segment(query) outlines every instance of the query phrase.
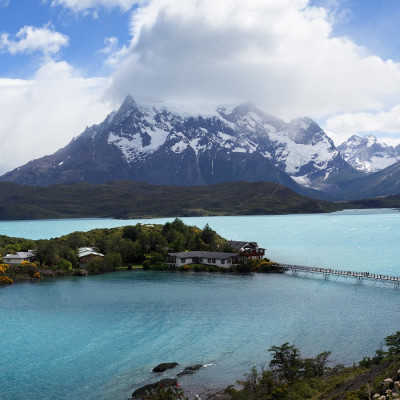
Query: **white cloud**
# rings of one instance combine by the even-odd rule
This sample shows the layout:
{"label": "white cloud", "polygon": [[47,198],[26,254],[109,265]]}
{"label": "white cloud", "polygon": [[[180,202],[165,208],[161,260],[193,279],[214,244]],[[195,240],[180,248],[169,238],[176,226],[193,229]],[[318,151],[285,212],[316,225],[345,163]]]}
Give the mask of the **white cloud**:
{"label": "white cloud", "polygon": [[121,62],[127,55],[129,50],[126,46],[119,47],[118,38],[114,37],[105,37],[105,47],[98,51],[106,56],[106,60],[105,58],[104,64],[111,67],[111,68],[115,69],[119,66]]}
{"label": "white cloud", "polygon": [[400,91],[400,67],[398,63],[371,55],[348,38],[332,36],[332,15],[324,8],[310,7],[307,0],[199,0],[151,0],[133,13],[131,30],[133,37],[128,56],[121,64],[113,79],[110,92],[121,100],[127,92],[139,97],[178,101],[211,101],[224,102],[250,100],[257,104],[266,111],[284,118],[289,118],[306,115],[319,119],[342,112],[359,112],[365,110],[381,110],[395,102]]}
{"label": "white cloud", "polygon": [[352,134],[367,133],[385,132],[388,134],[400,134],[400,105],[396,105],[387,111],[373,112],[345,113],[328,118],[325,124],[326,130],[330,132],[335,136],[337,141],[344,141],[346,137]]}
{"label": "white cloud", "polygon": [[75,136],[81,133],[87,125],[101,122],[105,117],[116,105],[106,102],[102,94],[108,80],[98,78],[86,79],[80,76],[78,72],[65,62],[48,61],[38,70],[36,76],[31,80],[0,79],[0,108],[2,112],[2,122],[0,128],[1,145],[0,150],[0,175],[31,160],[54,152],[68,143]]}
{"label": "white cloud", "polygon": [[75,12],[86,12],[90,10],[95,10],[102,7],[109,8],[119,8],[124,11],[128,11],[130,9],[136,4],[138,3],[138,0],[52,0],[51,5],[54,6],[61,6],[69,9]]}
{"label": "white cloud", "polygon": [[4,33],[0,35],[0,50],[6,51],[11,54],[41,52],[46,55],[55,54],[59,52],[61,48],[68,45],[68,38],[67,36],[55,31],[51,24],[47,24],[40,28],[31,26],[25,26],[19,30],[15,36],[15,40],[11,39],[9,33]]}

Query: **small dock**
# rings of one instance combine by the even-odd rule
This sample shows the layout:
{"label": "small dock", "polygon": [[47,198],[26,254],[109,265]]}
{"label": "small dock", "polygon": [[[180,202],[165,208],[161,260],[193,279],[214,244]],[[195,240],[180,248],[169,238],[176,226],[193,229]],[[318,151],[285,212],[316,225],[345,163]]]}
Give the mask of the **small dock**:
{"label": "small dock", "polygon": [[322,275],[324,279],[328,280],[332,278],[337,280],[341,277],[347,279],[353,279],[358,284],[362,285],[366,282],[371,282],[374,286],[378,283],[382,283],[386,284],[388,283],[393,285],[395,289],[400,289],[400,277],[380,274],[372,274],[368,272],[362,272],[339,270],[340,269],[325,268],[309,267],[305,266],[284,264],[279,264],[279,265],[292,273],[292,275],[307,274],[317,274]]}

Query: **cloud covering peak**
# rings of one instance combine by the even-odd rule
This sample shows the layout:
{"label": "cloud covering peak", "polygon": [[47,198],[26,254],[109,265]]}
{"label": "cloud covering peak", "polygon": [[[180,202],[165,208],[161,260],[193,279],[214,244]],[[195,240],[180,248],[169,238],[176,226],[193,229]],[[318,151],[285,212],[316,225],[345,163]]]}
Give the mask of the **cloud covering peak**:
{"label": "cloud covering peak", "polygon": [[384,100],[397,94],[400,88],[400,64],[371,55],[346,37],[332,37],[332,17],[326,9],[309,6],[308,0],[249,0],[245,2],[238,0],[184,0],[151,0],[141,5],[132,15],[131,27],[133,36],[127,56],[114,74],[110,92],[121,98],[128,92],[144,97],[160,100],[207,101],[251,101],[272,113],[285,118],[290,118],[307,114],[319,119],[339,112],[351,112],[369,109],[377,110],[382,107]]}

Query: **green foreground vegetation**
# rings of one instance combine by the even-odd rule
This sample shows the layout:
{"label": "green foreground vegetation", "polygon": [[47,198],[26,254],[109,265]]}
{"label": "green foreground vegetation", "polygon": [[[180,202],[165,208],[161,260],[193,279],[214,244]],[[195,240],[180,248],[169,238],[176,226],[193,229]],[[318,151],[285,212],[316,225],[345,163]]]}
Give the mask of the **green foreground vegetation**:
{"label": "green foreground vegetation", "polygon": [[[252,400],[388,400],[400,399],[400,330],[394,334],[386,337],[383,346],[377,350],[372,358],[366,358],[351,367],[345,367],[340,364],[332,366],[329,357],[331,353],[327,351],[319,354],[315,357],[302,358],[298,348],[288,343],[268,349],[272,357],[268,368],[258,369],[254,367],[237,382],[240,388],[231,385],[222,392],[215,395],[209,399]],[[172,381],[169,385],[160,385],[140,398],[148,400],[187,400],[183,390]]]}
{"label": "green foreground vegetation", "polygon": [[367,357],[351,367],[345,367],[341,364],[330,366],[329,356],[331,352],[324,352],[313,358],[302,358],[298,349],[293,345],[286,343],[280,346],[273,346],[268,350],[272,357],[268,369],[259,370],[254,367],[250,372],[244,375],[244,379],[236,383],[241,384],[241,389],[236,389],[232,386],[226,389],[233,400],[242,400],[246,399],[257,400],[303,400],[307,399],[322,400],[370,400],[374,399],[387,400],[400,398],[400,330],[394,334],[386,337],[384,345],[376,351],[372,358]]}

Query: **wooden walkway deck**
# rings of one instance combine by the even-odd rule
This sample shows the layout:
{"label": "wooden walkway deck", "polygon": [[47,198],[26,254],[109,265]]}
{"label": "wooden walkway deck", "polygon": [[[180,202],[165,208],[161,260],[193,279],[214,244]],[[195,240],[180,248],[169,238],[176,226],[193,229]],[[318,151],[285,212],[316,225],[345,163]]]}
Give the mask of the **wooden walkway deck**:
{"label": "wooden walkway deck", "polygon": [[296,265],[283,264],[279,264],[279,266],[283,267],[289,271],[294,275],[297,275],[301,273],[308,274],[319,274],[323,275],[324,279],[330,279],[331,277],[335,277],[338,279],[339,277],[350,278],[355,279],[357,284],[362,284],[366,281],[372,282],[374,287],[378,282],[384,283],[388,283],[393,284],[395,289],[400,289],[400,277],[380,274],[372,274],[368,272],[364,272],[348,271],[329,268],[323,268],[311,267]]}

